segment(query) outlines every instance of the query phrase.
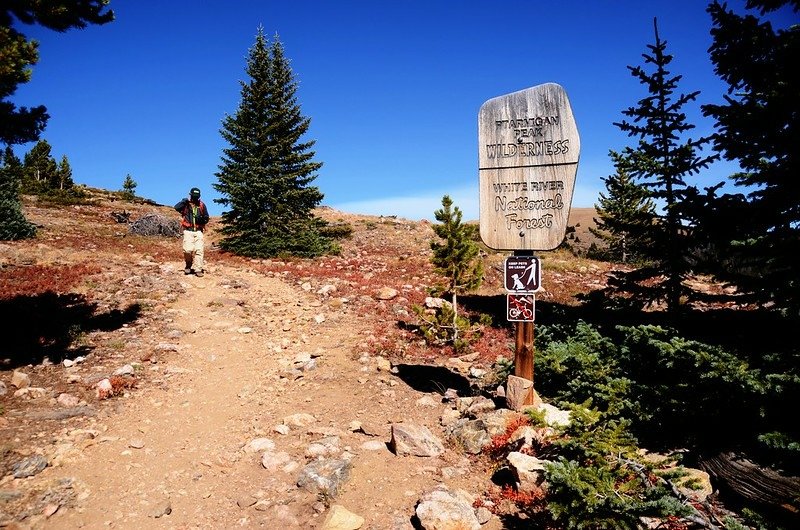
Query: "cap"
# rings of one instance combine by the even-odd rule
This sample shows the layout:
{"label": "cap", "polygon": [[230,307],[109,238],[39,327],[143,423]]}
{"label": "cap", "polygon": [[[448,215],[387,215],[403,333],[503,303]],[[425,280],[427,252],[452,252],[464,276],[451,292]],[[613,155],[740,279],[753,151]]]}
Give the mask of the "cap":
{"label": "cap", "polygon": [[200,189],[195,187],[190,190],[190,195],[193,197],[200,197],[201,194]]}

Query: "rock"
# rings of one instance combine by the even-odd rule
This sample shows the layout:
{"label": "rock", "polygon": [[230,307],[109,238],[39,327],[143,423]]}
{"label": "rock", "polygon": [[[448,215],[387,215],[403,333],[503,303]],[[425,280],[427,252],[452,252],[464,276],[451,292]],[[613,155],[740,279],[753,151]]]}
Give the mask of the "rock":
{"label": "rock", "polygon": [[296,413],[283,418],[283,423],[291,427],[305,427],[315,422],[316,420],[314,416],[310,414],[304,413]]}
{"label": "rock", "polygon": [[424,303],[426,308],[431,309],[439,309],[445,306],[451,306],[451,303],[441,298],[435,297],[426,297]]}
{"label": "rock", "polygon": [[401,423],[391,425],[391,439],[389,445],[390,449],[397,455],[410,455],[422,457],[433,457],[438,456],[444,452],[444,446],[441,440],[432,434],[430,430],[426,427],[407,423]]}
{"label": "rock", "polygon": [[467,407],[464,413],[469,416],[476,417],[481,415],[487,412],[494,411],[496,407],[494,402],[492,400],[482,396],[476,396]]}
{"label": "rock", "polygon": [[482,419],[476,420],[460,420],[452,427],[451,436],[457,444],[461,446],[465,452],[472,454],[479,454],[485,446],[491,442],[491,438],[486,429],[486,424]]}
{"label": "rock", "polygon": [[322,286],[316,291],[316,293],[324,296],[337,291],[337,287],[335,285],[331,284],[326,284]]}
{"label": "rock", "polygon": [[513,422],[520,420],[523,416],[521,413],[506,409],[499,409],[487,413],[480,418],[484,422],[487,433],[491,436],[501,435],[505,433],[508,426]]}
{"label": "rock", "polygon": [[452,492],[446,488],[440,487],[424,495],[416,507],[415,512],[422,528],[426,530],[477,530],[481,527],[472,507],[472,500],[469,494],[463,491]]}
{"label": "rock", "polygon": [[475,511],[478,521],[481,525],[485,525],[491,520],[492,516],[492,512],[486,507],[482,506]]}
{"label": "rock", "polygon": [[113,375],[120,376],[131,376],[135,375],[135,369],[131,364],[127,364],[119,368],[113,372]]}
{"label": "rock", "polygon": [[378,371],[383,372],[391,372],[392,368],[391,362],[383,357],[379,356],[375,358]]}
{"label": "rock", "polygon": [[273,427],[273,431],[274,431],[282,435],[286,435],[290,433],[290,429],[288,425],[281,424]]}
{"label": "rock", "polygon": [[333,504],[330,509],[320,528],[322,530],[357,530],[363,526],[365,519],[349,511],[341,505]]}
{"label": "rock", "polygon": [[509,409],[519,411],[531,404],[527,402],[532,392],[534,392],[533,403],[534,405],[536,397],[533,389],[533,382],[527,379],[511,375],[509,374],[506,387],[506,398]]}
{"label": "rock", "polygon": [[360,446],[362,450],[371,451],[376,451],[388,449],[386,443],[378,440],[370,440],[365,442]]}
{"label": "rock", "polygon": [[144,448],[145,444],[143,440],[142,439],[134,438],[129,441],[128,446],[128,447],[136,449],[140,449]]}
{"label": "rock", "polygon": [[287,465],[292,462],[291,456],[285,452],[275,452],[267,450],[262,454],[261,461],[262,466],[269,471],[276,471],[280,469],[285,469]]}
{"label": "rock", "polygon": [[383,287],[377,291],[374,295],[376,299],[381,300],[390,300],[396,298],[399,294],[398,290],[388,287]]}
{"label": "rock", "polygon": [[57,399],[57,403],[63,407],[76,407],[80,404],[80,400],[78,397],[65,393],[60,393]]}
{"label": "rock", "polygon": [[546,462],[535,457],[518,452],[512,452],[506,457],[509,463],[512,471],[518,484],[518,490],[524,492],[538,491],[544,483],[545,479],[545,469],[544,465]]}
{"label": "rock", "polygon": [[5,382],[1,381],[0,382],[0,396],[5,396],[7,393],[8,391]]}
{"label": "rock", "polygon": [[46,396],[48,392],[45,388],[37,387],[24,387],[20,388],[14,392],[13,396],[25,399],[39,399]]}
{"label": "rock", "polygon": [[251,495],[247,494],[241,496],[237,499],[236,504],[241,508],[247,508],[254,505],[258,502],[258,499]]}
{"label": "rock", "polygon": [[101,379],[95,386],[96,391],[96,395],[98,399],[106,399],[114,395],[114,390],[109,379]]}
{"label": "rock", "polygon": [[434,408],[440,405],[440,401],[436,399],[429,395],[426,395],[416,400],[415,404],[419,407],[430,407]]}
{"label": "rock", "polygon": [[461,417],[461,413],[454,409],[445,409],[442,413],[441,417],[440,422],[442,426],[447,427],[454,425]]}
{"label": "rock", "polygon": [[475,367],[471,367],[469,370],[469,376],[473,378],[478,379],[482,378],[486,375],[487,371],[484,369],[479,368]]}
{"label": "rock", "polygon": [[33,476],[44,470],[48,465],[48,461],[43,455],[32,455],[14,464],[12,468],[14,478],[25,478]]}
{"label": "rock", "polygon": [[238,333],[243,334],[249,334],[252,332],[252,328],[244,326],[243,327],[239,327],[237,330]]}
{"label": "rock", "polygon": [[341,451],[340,446],[340,440],[338,436],[330,436],[309,445],[306,449],[305,456],[309,458],[316,458],[330,456],[337,454]]}
{"label": "rock", "polygon": [[305,466],[302,470],[297,482],[297,486],[311,492],[333,498],[337,496],[340,488],[349,478],[352,467],[351,461],[347,459],[324,459],[314,461]]}
{"label": "rock", "polygon": [[31,383],[31,380],[29,375],[21,371],[15,370],[12,375],[10,384],[18,389],[29,387]]}
{"label": "rock", "polygon": [[533,408],[540,412],[544,412],[544,419],[547,424],[552,427],[567,427],[571,422],[571,415],[570,411],[563,411],[550,404],[544,403],[540,403]]}
{"label": "rock", "polygon": [[255,438],[245,445],[244,450],[247,453],[258,453],[264,451],[270,451],[275,449],[275,443],[271,440],[267,438]]}
{"label": "rock", "polygon": [[172,511],[171,503],[168,499],[157,504],[153,510],[149,513],[149,517],[157,519],[167,515],[170,515]]}
{"label": "rock", "polygon": [[80,404],[81,400],[74,396],[70,394],[60,393],[56,401],[63,407],[76,407]]}

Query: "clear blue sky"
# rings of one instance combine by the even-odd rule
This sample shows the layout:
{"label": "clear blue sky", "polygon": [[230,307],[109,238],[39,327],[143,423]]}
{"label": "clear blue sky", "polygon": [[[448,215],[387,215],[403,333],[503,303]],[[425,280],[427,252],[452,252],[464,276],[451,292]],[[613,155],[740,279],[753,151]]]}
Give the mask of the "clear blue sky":
{"label": "clear blue sky", "polygon": [[[237,111],[246,58],[260,24],[269,38],[278,32],[299,84],[298,97],[303,113],[312,119],[308,137],[316,140],[316,159],[324,164],[315,183],[325,195],[323,204],[355,213],[395,215],[412,219],[429,218],[447,193],[471,220],[478,218],[477,112],[485,100],[546,82],[560,83],[568,94],[581,138],[581,154],[573,207],[593,206],[603,185],[600,179],[613,171],[607,153],[633,143],[611,123],[621,120],[621,111],[645,96],[645,89],[629,73],[626,66],[641,64],[646,45],[653,42],[653,17],[658,17],[659,31],[674,58],[671,72],[684,75],[681,92],[701,90],[700,103],[720,101],[725,87],[714,75],[708,55],[710,22],[703,0],[510,2],[413,0],[392,2],[300,0],[110,0],[117,19],[109,24],[61,34],[37,27],[20,26],[22,32],[40,41],[40,59],[31,78],[11,99],[19,106],[47,105],[51,118],[42,137],[51,143],[56,160],[68,156],[76,183],[117,190],[128,173],[138,182],[137,194],[164,204],[174,204],[193,186],[200,186],[213,216],[222,212],[212,187],[224,144],[219,131],[223,117]],[[711,133],[712,123],[699,114],[699,103],[686,109],[696,127],[691,136]],[[695,183],[715,183],[732,172],[732,166],[719,164]],[[728,2],[741,13],[742,0]],[[16,148],[21,156],[31,145]]]}

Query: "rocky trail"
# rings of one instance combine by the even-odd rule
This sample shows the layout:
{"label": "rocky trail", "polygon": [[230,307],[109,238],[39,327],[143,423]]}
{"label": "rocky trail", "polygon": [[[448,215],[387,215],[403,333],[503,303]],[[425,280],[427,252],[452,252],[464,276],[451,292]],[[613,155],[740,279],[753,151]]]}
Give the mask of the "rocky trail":
{"label": "rocky trail", "polygon": [[[38,497],[19,494],[32,513],[18,524],[47,528],[226,528],[231,527],[300,528],[323,527],[333,505],[344,506],[354,519],[364,518],[363,528],[410,528],[415,506],[424,493],[442,482],[455,489],[475,483],[470,460],[453,449],[431,457],[398,455],[389,450],[392,423],[410,423],[438,431],[443,407],[441,396],[417,392],[391,373],[388,361],[357,352],[369,330],[346,310],[325,311],[318,297],[279,279],[219,264],[206,277],[182,276],[178,262],[157,267],[159,274],[178,276],[183,293],[165,310],[162,341],[154,346],[158,356],[132,368],[150,372],[147,384],[114,398],[114,408],[91,418],[85,427],[71,429],[67,420],[46,469],[32,477],[0,482],[0,494],[11,499],[15,490],[38,492]],[[324,462],[317,472],[307,465]]]}
{"label": "rocky trail", "polygon": [[[41,292],[55,270],[66,284],[70,270],[85,274],[69,294],[57,294],[55,308],[42,309],[50,295],[33,295],[37,319],[44,311],[46,319],[84,304],[101,320],[76,339],[79,348],[64,358],[41,358],[30,364],[0,367],[0,528],[326,528],[402,529],[425,528],[503,528],[502,521],[478,501],[492,486],[487,462],[475,456],[494,434],[504,432],[511,411],[500,409],[468,388],[489,368],[476,354],[460,359],[386,358],[375,345],[387,340],[414,300],[421,300],[430,278],[425,247],[430,225],[391,220],[348,220],[358,228],[338,259],[323,265],[322,273],[305,272],[303,263],[250,264],[224,258],[215,251],[211,232],[208,275],[184,277],[173,239],[131,238],[108,215],[114,207],[76,207],[69,219],[29,205],[29,215],[41,222],[38,239],[0,247],[0,262],[9,277],[4,286]],[[20,334],[49,324],[20,315],[6,323],[3,333]],[[494,419],[454,434],[454,425],[475,424],[478,414],[495,413]]]}

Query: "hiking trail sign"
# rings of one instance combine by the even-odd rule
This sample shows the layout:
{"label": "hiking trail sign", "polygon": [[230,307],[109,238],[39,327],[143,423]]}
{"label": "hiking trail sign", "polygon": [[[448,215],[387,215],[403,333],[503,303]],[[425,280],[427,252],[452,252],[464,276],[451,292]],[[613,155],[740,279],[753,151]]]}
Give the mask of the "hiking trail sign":
{"label": "hiking trail sign", "polygon": [[483,241],[488,247],[499,250],[553,250],[564,240],[572,200],[580,150],[580,141],[569,101],[563,87],[554,83],[547,83],[485,101],[478,114],[479,140],[479,172],[480,234]]}

